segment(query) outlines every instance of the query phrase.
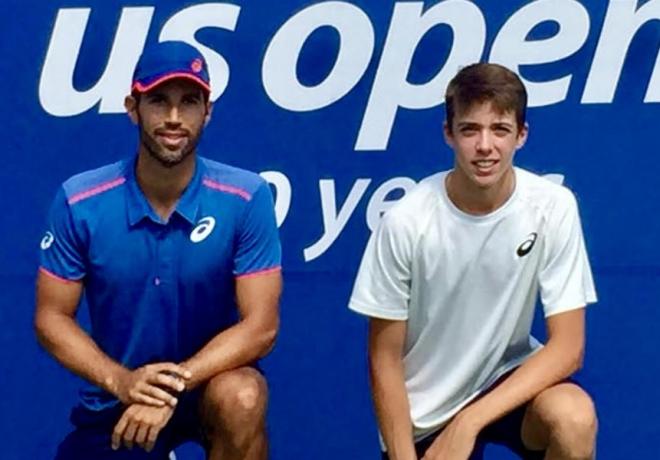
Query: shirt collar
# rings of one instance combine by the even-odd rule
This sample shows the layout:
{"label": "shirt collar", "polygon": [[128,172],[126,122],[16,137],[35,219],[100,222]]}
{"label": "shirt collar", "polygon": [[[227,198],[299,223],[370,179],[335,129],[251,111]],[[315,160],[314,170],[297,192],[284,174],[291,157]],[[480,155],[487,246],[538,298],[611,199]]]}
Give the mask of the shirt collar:
{"label": "shirt collar", "polygon": [[[136,179],[135,170],[137,159],[137,155],[124,161],[124,174],[126,178],[127,188],[127,204],[128,222],[131,227],[142,221],[143,219],[148,218],[157,223],[162,223],[158,215],[154,212],[139,186]],[[195,163],[195,171],[191,180],[178,202],[173,213],[179,215],[184,219],[191,224],[195,224],[197,220],[197,214],[199,206],[199,192],[204,166],[203,162],[196,158]]]}
{"label": "shirt collar", "polygon": [[193,225],[197,222],[197,217],[199,205],[200,195],[199,191],[202,184],[202,177],[204,173],[205,166],[203,161],[201,161],[199,157],[195,157],[195,170],[193,176],[181,197],[177,203],[174,213],[178,214],[188,222]]}

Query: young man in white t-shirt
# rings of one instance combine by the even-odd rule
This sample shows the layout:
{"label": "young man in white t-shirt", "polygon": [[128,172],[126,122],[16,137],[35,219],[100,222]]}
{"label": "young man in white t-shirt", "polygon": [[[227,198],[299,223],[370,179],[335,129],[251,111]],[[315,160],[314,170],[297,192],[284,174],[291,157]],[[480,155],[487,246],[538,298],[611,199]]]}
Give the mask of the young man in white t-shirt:
{"label": "young man in white t-shirt", "polygon": [[[586,392],[568,379],[582,364],[585,340],[585,305],[597,301],[575,199],[568,189],[512,165],[514,153],[526,140],[528,129],[525,120],[527,94],[518,76],[500,65],[476,64],[463,68],[449,84],[446,96],[445,138],[455,155],[454,169],[428,177],[399,201],[385,216],[367,245],[350,302],[350,309],[369,316],[369,351],[372,392],[384,448],[383,457],[393,460],[462,460],[482,457],[484,443],[493,442],[508,446],[523,458],[568,459],[591,459],[594,455],[597,420],[593,402]],[[541,298],[549,337],[544,347],[529,335],[537,297]]]}

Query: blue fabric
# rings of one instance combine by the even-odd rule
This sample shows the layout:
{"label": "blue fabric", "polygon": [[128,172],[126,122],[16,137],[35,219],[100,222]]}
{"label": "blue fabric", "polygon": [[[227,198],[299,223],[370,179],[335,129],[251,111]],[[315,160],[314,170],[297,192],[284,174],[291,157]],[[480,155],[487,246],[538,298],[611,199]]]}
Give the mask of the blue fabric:
{"label": "blue fabric", "polygon": [[172,417],[161,431],[151,452],[147,452],[136,444],[130,449],[122,445],[118,450],[111,450],[111,438],[114,428],[124,411],[124,407],[120,405],[100,411],[94,411],[81,407],[77,407],[72,410],[70,418],[75,428],[63,441],[58,448],[55,460],[169,460],[169,453],[184,442],[193,441],[206,448],[208,443],[204,433],[204,429],[198,416],[199,393],[194,391],[182,395]]}
{"label": "blue fabric", "polygon": [[[151,362],[171,361],[178,362],[187,359],[221,331],[237,322],[234,278],[280,267],[281,252],[269,185],[258,175],[203,158],[198,158],[194,175],[167,223],[163,222],[150,206],[136,182],[133,158],[76,176],[64,183],[51,208],[49,230],[53,236],[52,243],[41,251],[41,267],[48,273],[64,280],[83,280],[92,324],[91,336],[106,354],[129,368],[135,368]],[[115,398],[91,384],[82,391],[82,403],[87,408],[98,410],[117,404]]]}
{"label": "blue fabric", "polygon": [[208,91],[210,87],[210,79],[207,64],[203,56],[196,48],[183,42],[175,41],[167,41],[148,46],[141,55],[133,74],[133,90],[143,91],[147,88],[151,88],[171,78],[187,77],[196,81]]}

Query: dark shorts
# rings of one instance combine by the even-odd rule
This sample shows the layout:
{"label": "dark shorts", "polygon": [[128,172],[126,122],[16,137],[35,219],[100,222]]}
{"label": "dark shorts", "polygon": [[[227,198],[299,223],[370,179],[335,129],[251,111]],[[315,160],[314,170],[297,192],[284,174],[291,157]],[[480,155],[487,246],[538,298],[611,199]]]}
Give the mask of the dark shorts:
{"label": "dark shorts", "polygon": [[[515,453],[523,460],[540,460],[544,458],[545,451],[533,451],[526,448],[522,441],[521,434],[521,430],[524,417],[528,404],[524,404],[508,414],[484,428],[480,433],[477,438],[473,452],[468,460],[480,460],[484,458],[484,452],[486,444],[496,444],[506,447]],[[437,437],[442,433],[441,429],[416,443],[415,447],[418,458],[421,458],[426,451]],[[484,395],[493,389],[513,372],[512,370],[501,377],[482,394]],[[573,378],[570,378],[565,381],[579,385]],[[382,459],[385,460],[389,459],[387,453],[383,453]]]}
{"label": "dark shorts", "polygon": [[[505,446],[525,460],[540,460],[544,458],[544,451],[531,451],[525,448],[522,441],[520,433],[525,412],[527,406],[525,405],[516,409],[512,412],[488,426],[480,433],[476,441],[474,450],[468,460],[482,460],[484,456],[485,445],[490,443]],[[442,433],[442,428],[436,432],[423,439],[415,444],[415,448],[418,458],[422,458],[424,454],[438,436]],[[389,460],[387,453],[382,453],[382,460]]]}
{"label": "dark shorts", "polygon": [[[478,436],[473,453],[469,458],[471,460],[480,460],[484,458],[484,452],[486,444],[497,444],[506,447],[518,455],[521,459],[530,460],[540,460],[544,458],[544,451],[532,451],[526,448],[523,443],[521,437],[521,428],[527,405],[523,405],[485,428]],[[419,458],[423,456],[424,452],[429,448],[432,443],[443,430],[440,430],[415,444],[416,451]]]}
{"label": "dark shorts", "polygon": [[111,438],[114,427],[119,420],[125,407],[121,405],[100,411],[95,411],[79,406],[72,410],[70,419],[76,428],[64,440],[60,445],[55,460],[167,460],[171,451],[180,444],[190,441],[205,445],[205,439],[200,419],[198,415],[198,392],[193,391],[182,396],[172,417],[160,433],[154,449],[148,453],[137,445],[130,449],[122,446],[114,452],[111,447]]}

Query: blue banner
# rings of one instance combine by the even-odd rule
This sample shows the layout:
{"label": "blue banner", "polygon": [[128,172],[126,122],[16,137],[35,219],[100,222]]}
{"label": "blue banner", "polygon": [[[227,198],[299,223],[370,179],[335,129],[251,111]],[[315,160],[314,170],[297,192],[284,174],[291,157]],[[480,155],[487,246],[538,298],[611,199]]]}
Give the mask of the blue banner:
{"label": "blue banner", "polygon": [[[8,0],[2,19],[5,99],[2,124],[6,147],[0,203],[6,214],[0,229],[1,355],[5,396],[0,404],[3,459],[51,459],[59,440],[70,430],[68,416],[79,382],[37,347],[32,328],[34,278],[47,209],[59,184],[72,175],[134,154],[138,134],[122,109],[133,68],[146,43],[183,40],[197,47],[209,62],[215,110],[198,149],[204,156],[258,172],[272,184],[283,247],[285,290],[282,302],[282,324],[277,346],[264,364],[271,388],[269,424],[273,459],[379,459],[379,448],[367,381],[364,319],[347,311],[346,305],[365,242],[385,211],[421,179],[452,165],[452,153],[442,139],[444,89],[459,67],[478,61],[499,62],[521,74],[529,93],[529,141],[516,157],[516,164],[566,184],[577,196],[600,302],[589,308],[586,365],[579,378],[595,399],[600,418],[599,459],[657,458],[660,421],[644,415],[658,406],[660,373],[653,357],[659,345],[654,327],[660,320],[660,250],[657,243],[660,232],[660,163],[655,157],[655,134],[660,118],[660,0],[538,0],[530,2],[442,1],[375,1],[180,2]],[[178,453],[178,459],[201,458],[201,451],[192,448]],[[509,458],[505,452],[493,449],[494,458]],[[540,319],[535,330],[544,335]]]}

